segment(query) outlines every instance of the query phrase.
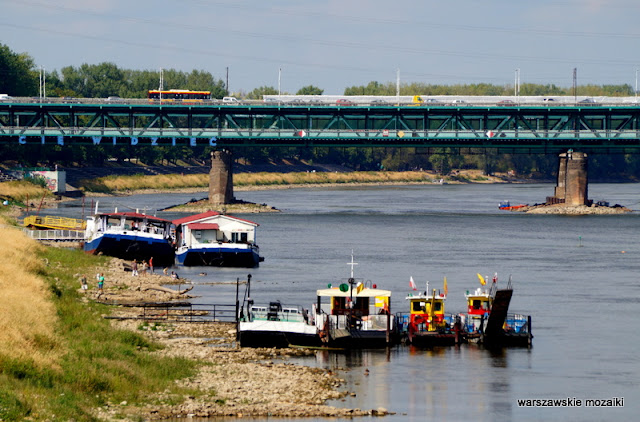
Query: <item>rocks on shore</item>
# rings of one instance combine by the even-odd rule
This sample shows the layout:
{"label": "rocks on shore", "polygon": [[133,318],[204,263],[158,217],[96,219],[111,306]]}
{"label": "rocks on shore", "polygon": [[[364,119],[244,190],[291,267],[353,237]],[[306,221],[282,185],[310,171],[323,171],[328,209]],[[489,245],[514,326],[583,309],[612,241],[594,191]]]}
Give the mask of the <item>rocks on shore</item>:
{"label": "rocks on shore", "polygon": [[594,204],[590,206],[584,205],[574,206],[562,204],[555,204],[551,205],[542,204],[538,205],[528,206],[512,210],[515,212],[523,212],[533,214],[551,214],[574,215],[596,215],[619,214],[630,212],[632,212],[632,210],[621,205],[605,206]]}
{"label": "rocks on shore", "polygon": [[[328,400],[344,398],[349,392],[339,390],[345,382],[336,373],[328,370],[291,364],[286,359],[295,356],[313,355],[315,350],[301,349],[238,348],[235,338],[235,324],[222,322],[191,324],[187,322],[160,321],[146,322],[141,320],[140,308],[119,305],[111,311],[110,322],[120,328],[138,332],[166,346],[155,353],[159,355],[189,358],[203,363],[194,377],[180,380],[179,384],[189,390],[198,392],[186,397],[169,397],[166,392],[147,399],[147,405],[140,407],[119,403],[96,409],[97,416],[104,419],[123,414],[148,420],[164,420],[173,418],[226,416],[243,417],[323,417],[344,418],[358,416],[382,416],[391,413],[383,408],[367,410],[338,408],[324,404]],[[114,304],[184,300],[184,295],[170,290],[157,290],[149,287],[174,281],[157,269],[155,274],[132,276],[126,261],[113,258],[106,267],[96,268],[96,272],[104,273],[106,282],[102,293],[93,286],[85,293],[87,297]],[[190,281],[181,279],[182,286]]]}

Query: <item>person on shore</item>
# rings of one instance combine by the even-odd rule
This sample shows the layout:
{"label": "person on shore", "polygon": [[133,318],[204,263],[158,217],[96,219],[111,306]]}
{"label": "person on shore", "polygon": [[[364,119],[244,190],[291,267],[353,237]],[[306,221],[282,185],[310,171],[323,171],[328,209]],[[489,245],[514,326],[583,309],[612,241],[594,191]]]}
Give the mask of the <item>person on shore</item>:
{"label": "person on shore", "polygon": [[150,257],[148,265],[149,265],[149,269],[151,274],[155,273],[154,272],[153,259],[153,257]]}
{"label": "person on shore", "polygon": [[174,279],[179,279],[179,278],[178,274],[173,271],[171,273],[171,278]]}
{"label": "person on shore", "polygon": [[138,265],[137,260],[134,260],[132,264],[132,276],[138,276]]}
{"label": "person on shore", "polygon": [[104,283],[105,279],[104,277],[104,273],[100,273],[98,279],[98,289],[100,293],[103,291]]}
{"label": "person on shore", "polygon": [[146,276],[147,272],[147,268],[148,268],[147,262],[143,260],[142,263],[142,275],[145,276]]}
{"label": "person on shore", "polygon": [[163,274],[166,275],[168,275],[168,267],[165,267],[163,270]]}
{"label": "person on shore", "polygon": [[81,281],[81,287],[83,291],[89,290],[88,289],[87,279],[85,274],[83,274],[80,281]]}

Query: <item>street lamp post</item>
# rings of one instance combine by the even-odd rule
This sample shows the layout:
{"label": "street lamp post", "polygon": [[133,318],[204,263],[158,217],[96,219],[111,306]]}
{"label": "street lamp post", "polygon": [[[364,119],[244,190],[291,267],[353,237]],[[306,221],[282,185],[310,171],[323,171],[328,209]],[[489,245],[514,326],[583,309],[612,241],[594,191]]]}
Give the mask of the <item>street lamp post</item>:
{"label": "street lamp post", "polygon": [[636,69],[636,92],[635,90],[636,98],[636,104],[638,101],[638,69]]}

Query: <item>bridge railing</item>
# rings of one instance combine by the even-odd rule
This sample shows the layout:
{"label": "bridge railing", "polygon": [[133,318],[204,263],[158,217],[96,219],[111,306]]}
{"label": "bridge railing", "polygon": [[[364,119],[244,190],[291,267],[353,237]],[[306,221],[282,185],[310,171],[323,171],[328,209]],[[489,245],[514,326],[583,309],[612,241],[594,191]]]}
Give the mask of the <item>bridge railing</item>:
{"label": "bridge railing", "polygon": [[[211,128],[106,128],[84,127],[17,127],[5,126],[0,129],[0,135],[20,137],[63,136],[63,137],[110,138],[99,141],[105,144],[109,143],[111,138],[140,138],[139,143],[144,143],[146,138],[211,138],[216,137],[222,139],[339,139],[392,139],[400,143],[404,140],[417,139],[427,140],[432,139],[455,140],[474,139],[489,139],[506,141],[546,139],[587,140],[600,140],[613,138],[635,140],[640,134],[640,129],[602,129],[568,130],[523,129],[511,130],[489,129],[461,129],[455,130],[415,129],[306,129],[276,128],[272,129],[256,128],[229,128],[225,129]],[[89,138],[89,143],[96,142]]]}

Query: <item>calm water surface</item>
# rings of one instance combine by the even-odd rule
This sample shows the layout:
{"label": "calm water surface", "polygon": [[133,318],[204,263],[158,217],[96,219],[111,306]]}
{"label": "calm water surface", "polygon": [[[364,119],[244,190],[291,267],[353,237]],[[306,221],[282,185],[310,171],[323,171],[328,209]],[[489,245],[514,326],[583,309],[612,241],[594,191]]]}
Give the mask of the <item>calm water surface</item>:
{"label": "calm water surface", "polygon": [[[347,368],[345,389],[357,395],[331,404],[369,409],[382,406],[397,414],[384,420],[434,421],[635,420],[640,409],[640,279],[640,212],[616,216],[540,216],[498,211],[497,202],[509,199],[512,204],[541,202],[553,192],[553,185],[462,185],[373,187],[237,192],[238,198],[277,207],[282,213],[243,215],[260,224],[257,242],[266,261],[257,269],[176,268],[180,275],[194,280],[198,303],[234,303],[235,287],[197,283],[245,279],[248,272],[253,275],[252,296],[257,303],[275,300],[309,307],[315,301],[315,290],[347,278],[352,249],[357,263],[356,275],[393,291],[392,312],[408,312],[405,300],[411,275],[419,285],[440,288],[446,275],[449,289],[447,312],[465,310],[464,291],[480,287],[475,273],[492,276],[496,271],[503,286],[511,275],[515,289],[510,311],[533,315],[533,348],[492,352],[469,346],[422,351],[401,345],[388,351],[359,351],[346,354],[319,352],[312,358],[295,359],[300,363],[328,368]],[[100,210],[129,207],[157,209],[207,195],[203,194],[147,195],[100,199]],[[633,184],[590,184],[589,197],[618,203],[640,211],[640,186]],[[518,406],[517,399],[583,399],[582,407],[529,408]],[[624,407],[598,408],[584,406],[584,400],[624,397]],[[80,214],[79,202],[50,213]],[[176,218],[185,214],[157,213],[166,218]]]}

